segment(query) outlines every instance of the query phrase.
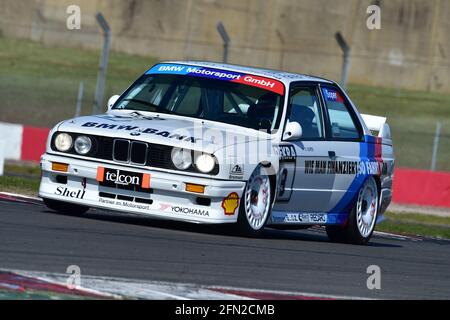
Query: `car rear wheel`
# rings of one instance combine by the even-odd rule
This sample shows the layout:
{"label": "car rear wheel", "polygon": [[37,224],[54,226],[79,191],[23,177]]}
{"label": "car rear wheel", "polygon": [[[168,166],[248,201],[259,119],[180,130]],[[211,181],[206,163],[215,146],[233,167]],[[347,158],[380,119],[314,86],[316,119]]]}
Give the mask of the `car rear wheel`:
{"label": "car rear wheel", "polygon": [[377,217],[379,198],[378,188],[375,180],[373,177],[369,177],[359,191],[357,199],[347,221],[346,226],[327,226],[326,228],[327,234],[330,240],[336,242],[344,242],[362,245],[367,244],[371,237],[374,230]]}
{"label": "car rear wheel", "polygon": [[270,214],[272,194],[271,186],[269,177],[263,168],[260,165],[252,174],[249,179],[240,204],[238,220],[238,225],[239,231],[243,234],[251,236],[259,235],[262,231]]}
{"label": "car rear wheel", "polygon": [[43,198],[44,204],[50,209],[58,212],[59,213],[67,214],[80,215],[85,213],[89,208],[89,207],[78,205],[73,204],[55,200]]}

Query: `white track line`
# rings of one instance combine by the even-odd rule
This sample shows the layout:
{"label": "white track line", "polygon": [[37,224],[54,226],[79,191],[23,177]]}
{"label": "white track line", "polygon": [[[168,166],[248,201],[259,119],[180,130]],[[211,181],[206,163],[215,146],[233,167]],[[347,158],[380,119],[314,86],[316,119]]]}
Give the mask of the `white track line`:
{"label": "white track line", "polygon": [[5,192],[0,192],[0,194],[1,194],[12,197],[17,198],[18,198],[18,200],[24,199],[26,200],[30,200],[42,202],[42,199],[38,197],[33,197],[25,195],[15,193]]}
{"label": "white track line", "polygon": [[[314,299],[326,299],[365,300],[370,298],[354,296],[334,295],[302,292],[271,290],[264,290],[244,288],[220,286],[204,286],[196,284],[184,283],[176,283],[130,279],[109,277],[81,275],[81,287],[76,289],[114,299],[153,299],[162,300],[166,299],[173,300],[255,300],[250,297],[236,293],[228,293],[220,292],[220,290],[226,290],[245,293],[264,294],[269,294],[285,296],[299,296]],[[66,281],[71,274],[53,273],[40,272],[17,270],[0,270],[10,272],[23,276],[37,279],[55,284],[66,285]]]}

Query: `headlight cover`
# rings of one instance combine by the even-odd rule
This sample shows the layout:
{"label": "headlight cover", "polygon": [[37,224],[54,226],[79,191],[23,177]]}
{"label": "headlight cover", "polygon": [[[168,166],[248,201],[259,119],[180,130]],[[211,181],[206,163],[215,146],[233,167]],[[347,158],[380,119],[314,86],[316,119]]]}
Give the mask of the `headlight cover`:
{"label": "headlight cover", "polygon": [[171,158],[174,165],[177,169],[181,170],[185,170],[191,166],[192,162],[191,150],[188,150],[180,148],[173,148],[171,154]]}
{"label": "headlight cover", "polygon": [[66,152],[71,149],[73,141],[72,136],[66,133],[58,133],[54,141],[55,146],[58,151],[62,152]]}
{"label": "headlight cover", "polygon": [[92,146],[92,142],[90,138],[86,136],[78,136],[75,140],[74,147],[75,151],[79,154],[82,155],[86,155],[91,150]]}
{"label": "headlight cover", "polygon": [[212,171],[214,169],[215,165],[215,161],[214,157],[208,154],[199,154],[195,159],[195,165],[200,172],[204,173],[208,173]]}

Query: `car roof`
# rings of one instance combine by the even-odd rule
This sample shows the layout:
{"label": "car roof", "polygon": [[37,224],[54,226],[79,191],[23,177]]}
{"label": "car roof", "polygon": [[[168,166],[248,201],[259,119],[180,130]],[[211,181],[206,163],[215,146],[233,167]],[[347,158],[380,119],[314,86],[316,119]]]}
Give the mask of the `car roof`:
{"label": "car roof", "polygon": [[250,73],[251,74],[275,79],[283,82],[287,84],[298,81],[312,81],[326,83],[334,83],[333,81],[313,76],[303,74],[291,73],[283,71],[269,69],[259,68],[237,65],[221,63],[204,61],[164,61],[160,63],[174,64],[178,64],[212,68],[226,70],[230,71]]}

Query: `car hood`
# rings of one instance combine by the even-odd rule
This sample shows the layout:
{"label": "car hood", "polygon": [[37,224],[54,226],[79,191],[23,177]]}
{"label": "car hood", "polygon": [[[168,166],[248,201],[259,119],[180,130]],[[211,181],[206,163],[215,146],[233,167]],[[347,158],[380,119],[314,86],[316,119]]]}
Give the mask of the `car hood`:
{"label": "car hood", "polygon": [[271,136],[269,134],[237,126],[215,122],[172,115],[161,114],[145,115],[134,112],[122,112],[110,113],[101,115],[77,117],[60,123],[57,129],[59,131],[105,136],[143,141],[151,143],[174,146],[212,153],[226,146],[238,143],[260,140],[270,140]]}

